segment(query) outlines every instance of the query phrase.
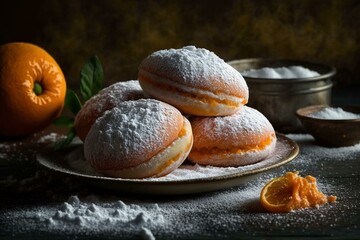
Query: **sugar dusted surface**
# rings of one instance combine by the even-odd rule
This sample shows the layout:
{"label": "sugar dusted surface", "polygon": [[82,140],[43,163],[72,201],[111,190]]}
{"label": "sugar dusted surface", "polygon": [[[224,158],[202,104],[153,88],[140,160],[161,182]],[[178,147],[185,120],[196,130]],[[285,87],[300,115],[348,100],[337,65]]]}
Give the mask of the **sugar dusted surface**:
{"label": "sugar dusted surface", "polygon": [[145,94],[141,88],[139,83],[136,79],[124,82],[118,82],[111,85],[101,90],[98,94],[94,96],[86,102],[79,113],[84,116],[88,116],[97,115],[102,113],[110,107],[111,108],[125,101],[132,100],[140,99],[141,98],[145,98]]}
{"label": "sugar dusted surface", "polygon": [[308,164],[304,166],[308,168],[311,164],[311,161],[321,161],[325,164],[332,164],[335,166],[338,162],[346,163],[347,160],[356,159],[356,157],[360,157],[360,143],[352,146],[332,148],[324,147],[315,144],[314,138],[308,134],[288,134],[287,136],[299,143],[301,147],[299,152],[301,153],[297,159],[297,163]]}
{"label": "sugar dusted surface", "polygon": [[141,88],[138,80],[128,80],[130,81],[118,82],[113,84],[107,87],[100,90],[99,92],[100,94],[112,92],[119,91],[136,90],[136,91],[141,90]]}
{"label": "sugar dusted surface", "polygon": [[[135,234],[143,237],[140,239],[155,239],[149,227],[153,229],[164,224],[164,217],[161,210],[157,204],[150,204],[141,206],[136,204],[125,204],[122,200],[104,202],[95,196],[90,195],[81,200],[77,195],[73,195],[57,207],[46,207],[36,209],[36,213],[32,218],[29,211],[23,219],[29,223],[39,222],[46,226],[47,231],[56,232],[62,231],[67,228],[70,231],[77,231],[81,234],[95,234],[100,228],[102,231],[121,232],[121,229],[126,229],[126,231],[131,231]],[[14,212],[14,216],[21,216]]]}
{"label": "sugar dusted surface", "polygon": [[[342,239],[346,236],[356,238],[360,232],[359,223],[359,205],[360,193],[358,185],[350,183],[344,173],[349,173],[356,180],[358,174],[360,154],[360,144],[348,147],[328,148],[316,145],[315,141],[309,134],[288,134],[287,136],[300,144],[300,154],[296,159],[281,167],[263,173],[246,184],[226,190],[203,194],[178,196],[174,197],[168,196],[155,197],[148,195],[144,196],[132,195],[96,188],[81,181],[77,178],[61,177],[58,184],[54,183],[55,177],[53,172],[42,169],[42,174],[33,172],[24,185],[22,177],[14,176],[2,190],[17,192],[15,196],[24,196],[22,205],[15,208],[7,206],[2,208],[0,219],[2,236],[12,236],[12,238],[21,238],[26,235],[46,239],[49,235],[64,238],[109,238],[114,239],[125,238],[138,239],[142,237],[164,239],[187,239],[202,238],[223,239],[244,238],[248,239],[278,237],[284,234],[288,237],[307,238],[311,236]],[[317,183],[320,190],[327,195],[338,195],[337,203],[324,205],[318,208],[308,209],[282,214],[267,213],[259,204],[260,189],[271,179],[282,175],[288,171],[299,171],[302,176],[311,175],[317,178]],[[88,210],[87,215],[81,215]],[[32,190],[27,189],[31,184]],[[6,199],[7,194],[1,197]]]}
{"label": "sugar dusted surface", "polygon": [[176,81],[187,86],[202,89],[210,89],[216,92],[221,92],[228,91],[235,88],[241,90],[239,91],[247,92],[247,86],[245,81],[239,72],[226,63],[214,53],[204,48],[197,48],[194,46],[187,46],[180,49],[172,49],[162,50],[155,52],[144,59],[139,68],[150,72],[154,74],[158,74],[162,77],[169,76],[174,76],[170,80]]}
{"label": "sugar dusted surface", "polygon": [[220,117],[197,118],[193,121],[194,145],[195,148],[208,146],[210,144],[211,147],[216,146],[223,146],[225,142],[221,139],[232,139],[232,142],[227,142],[227,147],[235,147],[258,144],[259,139],[265,140],[261,138],[252,138],[253,135],[259,135],[264,134],[266,139],[270,133],[274,133],[274,130],[271,124],[262,113],[250,107],[243,106],[238,112],[230,116]]}
{"label": "sugar dusted surface", "polygon": [[317,112],[315,112],[309,115],[309,117],[321,119],[336,120],[345,120],[356,119],[360,119],[360,114],[356,114],[351,112],[345,111],[341,108],[340,107],[336,108],[331,107],[327,107]]}
{"label": "sugar dusted surface", "polygon": [[[128,101],[106,112],[102,117],[98,118],[91,128],[84,143],[84,150],[86,159],[95,162],[99,169],[117,169],[119,166],[126,167],[136,166],[139,162],[134,164],[133,159],[139,159],[143,162],[147,160],[144,156],[150,153],[159,151],[163,149],[163,139],[168,138],[170,128],[175,130],[177,135],[180,130],[178,129],[177,118],[182,115],[178,110],[168,105],[156,100],[150,99],[141,99],[136,101]],[[163,127],[168,125],[168,128]]]}
{"label": "sugar dusted surface", "polygon": [[300,66],[290,66],[288,67],[272,68],[266,67],[258,69],[252,69],[245,71],[241,72],[242,75],[248,77],[258,78],[273,79],[285,79],[304,78],[308,78],[313,77],[320,76],[320,74],[307,68]]}

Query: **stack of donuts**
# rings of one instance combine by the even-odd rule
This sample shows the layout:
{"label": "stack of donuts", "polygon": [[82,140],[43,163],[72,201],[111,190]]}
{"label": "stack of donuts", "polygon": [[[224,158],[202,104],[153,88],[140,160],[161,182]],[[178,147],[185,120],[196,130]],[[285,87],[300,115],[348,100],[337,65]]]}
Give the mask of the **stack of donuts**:
{"label": "stack of donuts", "polygon": [[249,94],[247,85],[241,74],[213,53],[205,49],[189,46],[179,49],[171,49],[154,52],[143,60],[139,67],[138,80],[116,83],[104,89],[87,101],[76,117],[75,122],[75,129],[78,135],[84,142],[84,157],[95,170],[107,176],[123,178],[142,178],[163,176],[175,170],[187,159],[196,164],[223,167],[236,167],[251,164],[265,159],[274,151],[276,142],[276,134],[270,122],[258,111],[246,105]]}

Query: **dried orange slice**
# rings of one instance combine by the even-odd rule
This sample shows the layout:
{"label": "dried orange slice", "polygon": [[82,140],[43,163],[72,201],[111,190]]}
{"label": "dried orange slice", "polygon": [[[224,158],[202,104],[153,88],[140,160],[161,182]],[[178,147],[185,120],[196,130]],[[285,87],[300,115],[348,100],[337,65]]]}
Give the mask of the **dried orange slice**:
{"label": "dried orange slice", "polygon": [[326,196],[318,190],[316,183],[316,179],[311,176],[307,176],[304,178],[298,175],[298,172],[288,172],[283,176],[273,179],[265,185],[261,192],[260,197],[260,202],[264,208],[271,212],[289,212],[293,210],[312,207],[316,207],[324,204],[328,202],[332,202],[336,201],[336,196]]}

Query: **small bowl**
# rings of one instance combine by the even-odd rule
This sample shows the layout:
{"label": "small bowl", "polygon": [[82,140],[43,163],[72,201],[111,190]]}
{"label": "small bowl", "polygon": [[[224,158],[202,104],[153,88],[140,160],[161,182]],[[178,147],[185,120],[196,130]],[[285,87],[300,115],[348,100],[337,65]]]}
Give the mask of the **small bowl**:
{"label": "small bowl", "polygon": [[[299,119],[308,133],[312,135],[321,145],[332,147],[350,146],[355,144],[360,143],[360,118],[354,119],[339,120],[337,119],[323,119],[315,118],[308,115],[320,111],[325,108],[330,106],[326,105],[314,105],[302,108],[301,108],[296,111],[296,115]],[[360,114],[360,106],[340,106],[345,111]],[[334,107],[340,107],[338,106],[331,106]]]}
{"label": "small bowl", "polygon": [[331,66],[323,64],[300,60],[282,59],[242,59],[228,62],[228,64],[240,72],[252,69],[257,69],[265,67],[276,68],[280,67],[301,66],[317,72],[321,75],[320,76],[304,78],[280,79],[274,79],[258,78],[243,76],[249,88],[249,100],[248,105],[262,112],[269,120],[277,131],[284,133],[304,132],[302,125],[295,115],[296,110],[305,106],[314,105],[330,104],[331,99],[332,79],[336,73],[336,69]]}

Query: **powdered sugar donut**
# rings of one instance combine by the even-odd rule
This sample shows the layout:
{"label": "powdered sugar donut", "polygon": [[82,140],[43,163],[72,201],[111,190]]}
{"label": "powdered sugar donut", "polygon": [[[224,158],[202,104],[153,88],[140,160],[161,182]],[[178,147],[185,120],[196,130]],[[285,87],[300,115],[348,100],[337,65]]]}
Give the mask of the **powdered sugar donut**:
{"label": "powdered sugar donut", "polygon": [[233,115],[224,117],[196,117],[191,122],[193,130],[194,140],[194,144],[188,158],[193,162],[203,165],[207,165],[232,167],[251,164],[264,159],[274,151],[276,142],[276,135],[271,123],[267,120],[265,116],[258,111],[249,107],[245,106]]}
{"label": "powdered sugar donut", "polygon": [[102,116],[105,111],[111,109],[124,101],[141,99],[146,97],[137,80],[130,80],[132,81],[120,82],[113,84],[106,88],[102,89],[99,93],[88,100],[84,105],[76,116],[74,124],[75,130],[80,139],[84,141],[92,125],[98,117]]}
{"label": "powdered sugar donut", "polygon": [[84,147],[84,154],[86,159],[95,170],[108,176],[126,178],[136,178],[157,177],[165,175],[176,169],[186,158],[192,146],[193,140],[192,132],[190,122],[175,108],[165,103],[151,99],[142,99],[140,100],[123,102],[116,107],[104,113],[104,115],[97,119],[91,128],[85,140]]}
{"label": "powdered sugar donut", "polygon": [[205,49],[192,46],[188,46],[180,49],[171,49],[158,51],[152,54],[143,60],[139,67],[138,79],[144,91],[154,98],[164,101],[176,107],[184,113],[199,116],[223,116],[233,114],[248,102],[248,88],[246,83],[241,74],[213,53]]}

